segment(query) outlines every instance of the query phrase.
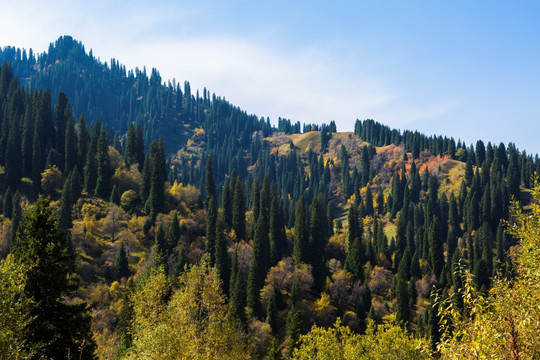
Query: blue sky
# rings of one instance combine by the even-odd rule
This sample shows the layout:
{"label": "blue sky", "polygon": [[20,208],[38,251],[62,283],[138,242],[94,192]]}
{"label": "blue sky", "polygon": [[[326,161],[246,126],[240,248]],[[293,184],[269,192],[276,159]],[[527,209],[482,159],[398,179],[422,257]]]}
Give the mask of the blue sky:
{"label": "blue sky", "polygon": [[164,79],[189,80],[195,89],[205,87],[251,113],[269,117],[275,122],[279,116],[295,121],[320,123],[335,120],[340,131],[352,130],[355,119],[372,118],[393,127],[451,136],[470,143],[479,139],[495,142],[511,142],[530,153],[540,153],[540,143],[537,139],[540,124],[540,3],[531,1],[436,1],[172,1],[57,1],[39,2],[7,0],[0,15],[0,46],[11,45],[42,51],[61,35],[71,35],[82,42],[105,62],[113,56],[128,67],[157,67]]}

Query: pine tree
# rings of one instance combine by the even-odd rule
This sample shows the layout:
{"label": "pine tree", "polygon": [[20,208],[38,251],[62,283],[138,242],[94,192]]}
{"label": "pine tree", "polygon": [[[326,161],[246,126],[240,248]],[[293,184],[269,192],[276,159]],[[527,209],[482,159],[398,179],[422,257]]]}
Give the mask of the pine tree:
{"label": "pine tree", "polygon": [[170,221],[169,228],[167,234],[167,240],[169,249],[175,249],[178,243],[179,237],[180,239],[181,232],[179,224],[178,213],[177,211],[173,211],[173,214]]}
{"label": "pine tree", "polygon": [[74,255],[68,253],[64,232],[60,231],[49,204],[49,200],[39,197],[35,204],[25,213],[25,219],[23,231],[18,239],[18,246],[15,255],[17,261],[25,266],[27,270],[27,280],[25,288],[26,295],[34,300],[31,307],[32,325],[32,330],[27,343],[36,345],[40,347],[39,354],[47,358],[61,359],[68,358],[68,354],[76,354],[83,359],[94,359],[95,344],[90,329],[90,315],[86,303],[77,304],[64,302],[65,297],[73,295],[78,288]]}
{"label": "pine tree", "polygon": [[[65,135],[67,120],[67,114],[69,110],[69,107],[67,95],[63,92],[59,92],[57,99],[57,102],[55,110],[56,130],[56,148],[60,153],[63,158],[65,149]],[[64,169],[63,166],[59,168]]]}
{"label": "pine tree", "polygon": [[308,259],[307,248],[309,244],[309,232],[307,223],[306,204],[302,195],[296,204],[294,234],[295,236],[293,250],[293,257],[296,264],[303,263],[307,263]]}
{"label": "pine tree", "polygon": [[233,198],[232,217],[232,226],[235,232],[238,239],[246,239],[245,227],[245,190],[243,182],[238,176],[235,181]]}
{"label": "pine tree", "polygon": [[277,325],[277,310],[276,297],[275,292],[272,292],[268,301],[266,312],[266,321],[270,326],[273,334],[276,335],[278,330]]}
{"label": "pine tree", "polygon": [[116,272],[118,276],[118,279],[124,278],[128,278],[130,274],[129,271],[128,261],[127,254],[126,254],[124,242],[122,241],[119,247],[115,257],[115,261],[114,263]]}
{"label": "pine tree", "polygon": [[207,207],[211,197],[214,197],[215,200],[217,200],[217,196],[216,185],[214,177],[212,158],[210,157],[209,157],[206,162],[206,174],[205,178],[206,180],[205,187],[206,201]]}
{"label": "pine tree", "polygon": [[209,262],[210,266],[214,266],[215,262],[215,255],[216,233],[216,227],[218,216],[218,210],[215,198],[211,196],[208,201],[207,210],[206,233],[206,241],[205,250],[209,257]]}
{"label": "pine tree", "polygon": [[120,204],[121,197],[116,184],[114,184],[111,193],[110,199],[109,201],[117,205],[121,205]]}
{"label": "pine tree", "polygon": [[165,160],[164,155],[163,144],[161,140],[158,142],[154,140],[150,146],[149,164],[150,168],[150,184],[148,197],[145,204],[145,210],[150,216],[152,223],[159,212],[162,213],[165,208],[165,186],[164,184],[167,178]]}
{"label": "pine tree", "polygon": [[17,244],[17,237],[19,233],[23,218],[21,206],[21,195],[19,191],[16,191],[15,195],[13,196],[11,218],[11,224],[10,247],[11,252],[16,248]]}
{"label": "pine tree", "polygon": [[168,268],[167,259],[167,249],[166,244],[165,233],[162,224],[160,224],[156,232],[154,240],[154,250],[153,263],[153,267],[157,268],[162,267],[166,275]]}
{"label": "pine tree", "polygon": [[256,223],[253,241],[253,248],[247,285],[247,304],[252,310],[255,316],[261,316],[260,291],[264,285],[264,281],[266,277],[266,268],[265,266],[268,254],[265,254],[265,248],[263,230],[263,220],[260,216]]}
{"label": "pine tree", "polygon": [[59,223],[59,227],[65,231],[66,231],[72,227],[72,216],[71,212],[73,203],[70,197],[70,189],[72,185],[72,177],[68,177],[64,184],[60,201],[60,210]]}
{"label": "pine tree", "polygon": [[312,203],[311,220],[311,242],[309,248],[309,258],[312,265],[312,271],[314,279],[314,287],[317,291],[321,291],[325,285],[326,274],[325,247],[326,246],[325,229],[326,223],[323,216],[324,211],[321,199],[316,196]]}
{"label": "pine tree", "polygon": [[433,273],[437,276],[439,276],[444,266],[444,254],[442,234],[441,227],[439,219],[436,216],[431,227],[430,238],[430,254]]}
{"label": "pine tree", "polygon": [[226,223],[229,228],[232,227],[233,200],[232,197],[233,197],[232,193],[231,186],[228,181],[224,184],[222,194],[222,206],[224,213]]}
{"label": "pine tree", "polygon": [[232,266],[231,277],[230,287],[231,286],[230,292],[231,296],[230,302],[229,317],[234,321],[238,321],[241,325],[245,325],[247,323],[247,319],[245,311],[246,301],[246,289],[245,280],[241,270],[238,264],[238,254],[236,251],[233,258]]}
{"label": "pine tree", "polygon": [[65,144],[64,155],[64,163],[65,167],[64,169],[64,173],[70,173],[77,164],[77,138],[72,118],[73,117],[69,116],[67,121],[65,134],[64,139]]}
{"label": "pine tree", "polygon": [[97,178],[98,174],[97,173],[97,159],[96,157],[97,153],[98,141],[100,134],[100,126],[98,121],[96,121],[93,128],[92,132],[92,136],[88,146],[88,149],[86,155],[86,160],[84,170],[84,185],[86,190],[89,194],[93,194],[95,190],[96,186]]}
{"label": "pine tree", "polygon": [[291,357],[295,348],[296,348],[301,334],[303,330],[303,314],[300,307],[299,290],[299,285],[298,280],[296,280],[291,290],[291,294],[289,300],[289,312],[286,323],[286,332],[289,338],[288,340],[286,354],[287,352],[287,357]]}
{"label": "pine tree", "polygon": [[287,240],[284,227],[284,223],[280,205],[276,194],[274,194],[271,204],[270,209],[270,259],[271,257],[270,265],[273,266],[278,263],[285,253],[287,249]]}
{"label": "pine tree", "polygon": [[81,115],[78,122],[78,134],[77,151],[78,165],[79,169],[84,169],[86,164],[87,155],[89,142],[89,132],[86,123],[84,115]]}
{"label": "pine tree", "polygon": [[225,235],[225,227],[226,229],[225,217],[223,213],[220,213],[217,219],[217,222],[215,230],[216,234],[215,237],[216,241],[215,246],[215,266],[221,280],[221,286],[224,294],[228,297],[229,293],[230,269],[228,254],[227,251],[227,243]]}
{"label": "pine tree", "polygon": [[403,326],[407,324],[410,318],[409,295],[407,284],[407,281],[402,278],[399,275],[397,279],[396,294],[396,320],[403,323]]}
{"label": "pine tree", "polygon": [[99,137],[97,145],[97,151],[96,155],[97,163],[97,173],[96,186],[94,192],[96,196],[100,197],[105,199],[109,197],[110,193],[109,185],[112,172],[110,160],[108,152],[108,136],[105,130],[102,130]]}
{"label": "pine tree", "polygon": [[9,132],[8,137],[5,157],[6,161],[7,183],[11,186],[15,188],[18,184],[20,180],[22,172],[22,168],[21,159],[22,155],[21,150],[21,143],[19,128],[19,120],[14,116],[10,122]]}

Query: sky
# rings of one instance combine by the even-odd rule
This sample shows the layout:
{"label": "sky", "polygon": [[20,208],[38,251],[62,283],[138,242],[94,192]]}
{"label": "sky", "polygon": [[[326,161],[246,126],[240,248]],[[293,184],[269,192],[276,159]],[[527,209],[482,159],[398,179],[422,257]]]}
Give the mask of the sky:
{"label": "sky", "polygon": [[72,35],[104,62],[114,58],[129,68],[157,68],[164,80],[189,81],[192,89],[207,89],[248,112],[270,118],[275,125],[280,117],[304,123],[328,123],[335,120],[339,131],[353,131],[355,120],[370,118],[394,128],[416,130],[428,134],[451,136],[470,144],[479,139],[496,143],[515,143],[517,147],[530,153],[540,153],[540,51],[540,1],[332,1],[205,1],[136,1],[105,0],[83,1],[48,1],[4,0],[0,14],[0,46],[14,46],[42,52],[61,35]]}

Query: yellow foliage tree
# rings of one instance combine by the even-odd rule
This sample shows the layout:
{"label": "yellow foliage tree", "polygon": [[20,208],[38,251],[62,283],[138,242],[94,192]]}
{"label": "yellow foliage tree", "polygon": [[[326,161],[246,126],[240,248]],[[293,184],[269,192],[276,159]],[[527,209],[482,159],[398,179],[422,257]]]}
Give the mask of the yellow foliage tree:
{"label": "yellow foliage tree", "polygon": [[[147,290],[154,299],[142,299],[144,294],[140,293],[135,295],[134,345],[126,357],[131,359],[250,359],[250,353],[244,337],[228,320],[227,314],[228,308],[221,290],[219,278],[215,268],[209,268],[203,259],[203,263],[192,267],[179,278],[179,288],[172,296],[167,305],[160,301],[153,288],[157,286],[154,281],[148,281],[146,286],[151,287]],[[147,311],[142,308],[149,308],[153,310]]]}
{"label": "yellow foliage tree", "polygon": [[63,180],[61,172],[56,165],[51,166],[46,169],[41,173],[41,186],[44,191],[48,194],[54,195],[59,192],[63,184]]}
{"label": "yellow foliage tree", "polygon": [[347,326],[342,326],[339,318],[331,329],[314,326],[309,333],[300,337],[300,346],[294,351],[293,359],[300,360],[316,359],[321,360],[353,360],[357,359],[370,360],[386,360],[429,359],[427,341],[415,338],[400,326],[394,323],[393,317],[388,317],[383,325],[376,325],[370,320],[365,336],[355,333]]}

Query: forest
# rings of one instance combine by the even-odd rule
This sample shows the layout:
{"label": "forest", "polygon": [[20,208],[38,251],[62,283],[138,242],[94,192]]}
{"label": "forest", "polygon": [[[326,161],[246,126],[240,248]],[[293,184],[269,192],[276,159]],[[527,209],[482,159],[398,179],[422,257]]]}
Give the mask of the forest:
{"label": "forest", "polygon": [[273,127],[270,120],[248,113],[206,90],[192,92],[189,83],[164,82],[156,69],[128,70],[113,58],[109,64],[98,59],[75,39],[64,35],[41,54],[10,47],[0,49],[0,205],[0,352],[7,359],[412,359],[536,359],[540,357],[540,276],[539,269],[540,195],[540,159],[513,144],[467,143],[452,138],[393,129],[372,119],[357,120],[353,132],[338,132],[334,120],[326,124],[301,124],[281,117]]}

